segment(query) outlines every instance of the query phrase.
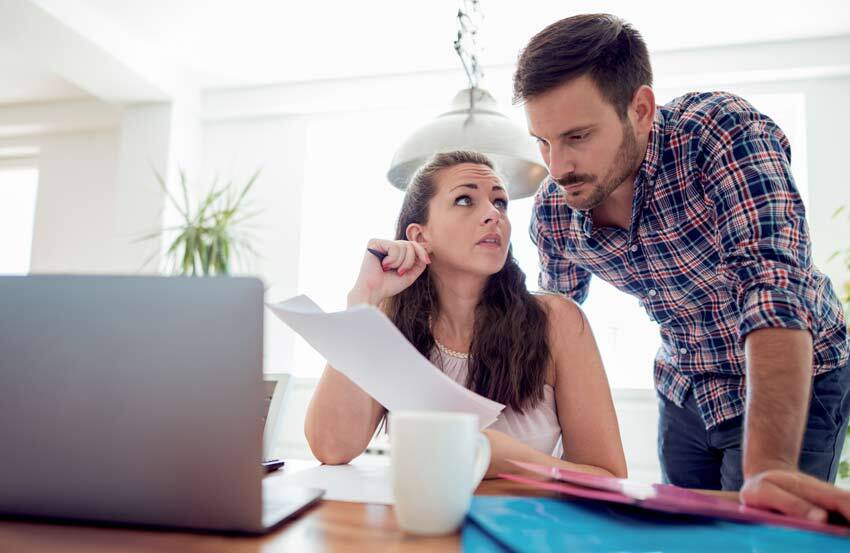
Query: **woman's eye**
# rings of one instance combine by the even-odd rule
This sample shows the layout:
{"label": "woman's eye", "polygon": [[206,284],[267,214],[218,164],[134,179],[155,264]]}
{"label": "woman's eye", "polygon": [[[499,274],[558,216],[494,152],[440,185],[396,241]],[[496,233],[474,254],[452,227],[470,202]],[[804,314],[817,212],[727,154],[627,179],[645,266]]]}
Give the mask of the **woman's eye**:
{"label": "woman's eye", "polygon": [[506,210],[508,206],[508,201],[504,199],[495,199],[493,203],[497,208],[502,210]]}
{"label": "woman's eye", "polygon": [[464,206],[468,206],[472,205],[472,200],[470,196],[466,195],[463,195],[458,197],[455,201],[455,205]]}

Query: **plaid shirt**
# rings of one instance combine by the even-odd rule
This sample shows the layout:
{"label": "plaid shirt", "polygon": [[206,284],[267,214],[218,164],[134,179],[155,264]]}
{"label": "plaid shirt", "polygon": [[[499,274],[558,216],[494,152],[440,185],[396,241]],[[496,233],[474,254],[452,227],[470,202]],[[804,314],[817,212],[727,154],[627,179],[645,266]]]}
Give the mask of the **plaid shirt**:
{"label": "plaid shirt", "polygon": [[590,214],[566,206],[559,185],[550,179],[537,192],[530,227],[531,238],[539,248],[541,269],[539,284],[544,289],[564,294],[581,303],[586,297],[592,273],[637,298],[652,320],[659,322],[662,344],[656,355],[654,373],[657,390],[679,406],[692,389],[707,429],[745,412],[745,377],[744,338],[753,330],[769,327],[809,329],[814,337],[814,374],[820,374],[847,363],[849,346],[842,308],[828,279],[813,266],[805,211],[790,171],[790,146],[781,128],[742,99],[726,92],[683,95],[657,110],[643,162],[634,183],[635,191],[630,228],[594,227]]}

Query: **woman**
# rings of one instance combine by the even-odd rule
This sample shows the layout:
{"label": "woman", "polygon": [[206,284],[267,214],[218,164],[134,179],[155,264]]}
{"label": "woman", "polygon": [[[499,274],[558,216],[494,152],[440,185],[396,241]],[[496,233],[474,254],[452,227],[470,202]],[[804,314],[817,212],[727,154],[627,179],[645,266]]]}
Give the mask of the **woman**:
{"label": "woman", "polygon": [[[507,214],[508,196],[489,159],[481,154],[460,151],[437,155],[415,174],[407,191],[397,225],[395,241],[371,240],[367,246],[388,253],[382,262],[370,253],[364,254],[359,276],[348,296],[349,305],[366,303],[381,307],[411,343],[451,378],[477,393],[507,406],[497,421],[484,431],[493,451],[487,477],[517,470],[507,459],[512,459],[625,478],[626,467],[611,395],[594,338],[581,310],[570,300],[551,294],[531,295],[525,287],[525,277],[510,252],[511,227]],[[344,464],[363,452],[387,410],[330,365],[326,366],[307,411],[305,434],[315,456],[326,464]],[[563,454],[556,450],[562,438]]]}

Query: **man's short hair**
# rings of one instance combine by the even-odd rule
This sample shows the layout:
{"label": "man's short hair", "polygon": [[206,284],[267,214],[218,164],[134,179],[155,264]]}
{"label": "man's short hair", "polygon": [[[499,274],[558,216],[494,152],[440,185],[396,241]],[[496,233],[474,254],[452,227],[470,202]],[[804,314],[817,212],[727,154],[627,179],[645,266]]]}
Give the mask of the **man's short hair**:
{"label": "man's short hair", "polygon": [[607,14],[584,14],[563,19],[550,25],[534,36],[520,54],[514,76],[514,103],[524,102],[548,91],[568,81],[587,75],[592,79],[604,98],[613,105],[621,118],[625,117],[629,105],[637,89],[643,85],[652,86],[652,72],[647,47],[639,32],[620,18]]}

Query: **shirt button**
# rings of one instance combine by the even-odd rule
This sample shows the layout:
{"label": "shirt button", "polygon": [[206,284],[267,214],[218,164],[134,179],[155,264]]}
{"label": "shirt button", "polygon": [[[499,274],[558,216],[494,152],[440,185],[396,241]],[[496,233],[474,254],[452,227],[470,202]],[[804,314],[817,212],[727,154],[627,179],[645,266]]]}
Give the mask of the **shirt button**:
{"label": "shirt button", "polygon": [[687,349],[683,347],[684,348],[680,348],[679,352],[681,355],[685,355],[689,352],[688,351]]}
{"label": "shirt button", "polygon": [[657,291],[654,289],[650,289],[648,292],[649,296],[651,296],[653,297],[657,295]]}
{"label": "shirt button", "polygon": [[630,251],[633,252],[637,252],[639,248],[638,245],[633,245],[630,247]]}

